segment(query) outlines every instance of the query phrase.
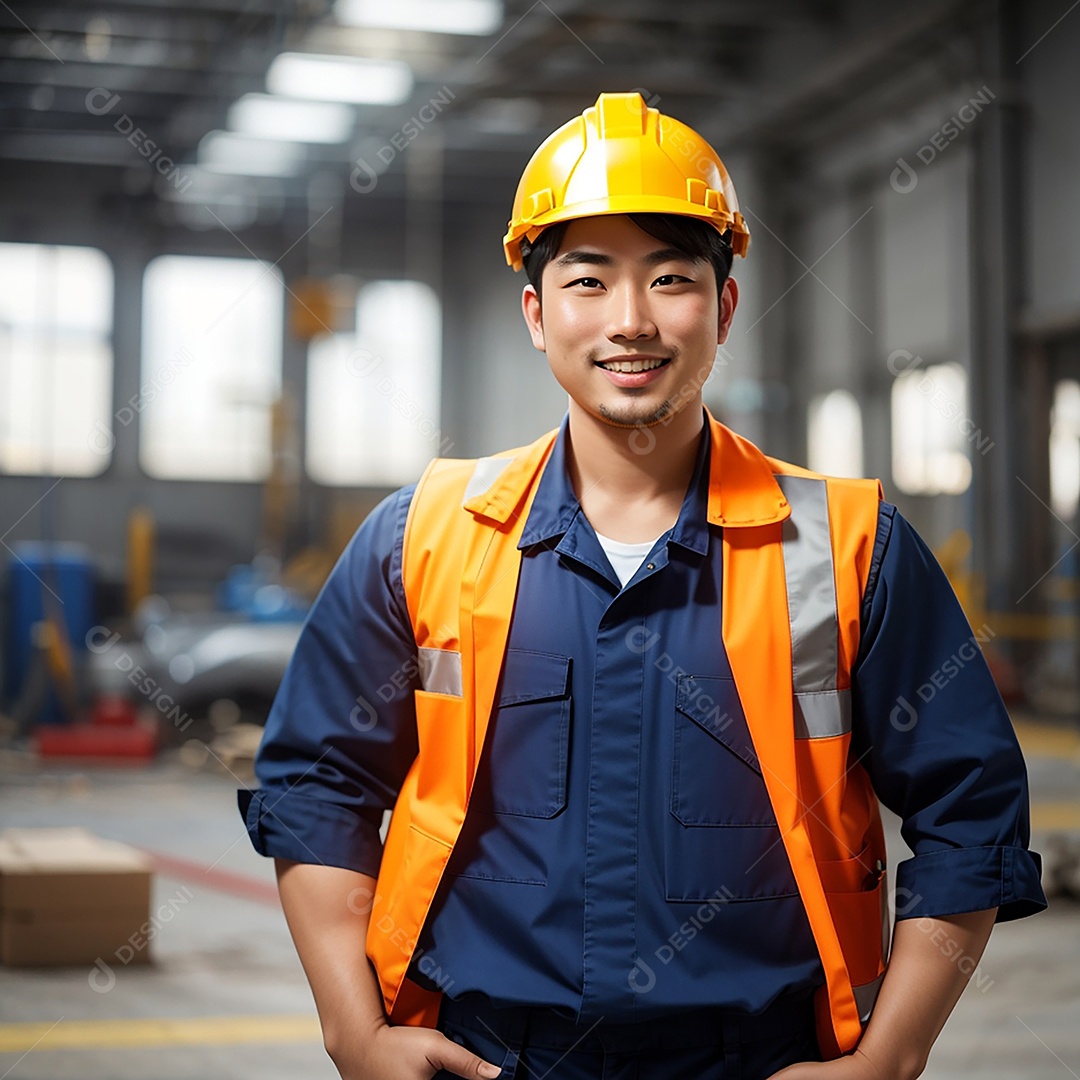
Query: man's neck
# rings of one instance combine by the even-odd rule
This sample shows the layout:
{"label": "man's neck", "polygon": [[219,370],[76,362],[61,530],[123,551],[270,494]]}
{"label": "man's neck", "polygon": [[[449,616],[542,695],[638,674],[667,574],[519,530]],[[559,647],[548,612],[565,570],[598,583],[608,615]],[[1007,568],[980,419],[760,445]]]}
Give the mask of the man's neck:
{"label": "man's neck", "polygon": [[667,422],[633,428],[617,427],[597,419],[570,402],[568,462],[571,481],[587,518],[597,532],[617,540],[632,542],[651,540],[674,525],[693,472],[704,420],[700,402],[687,404]]}

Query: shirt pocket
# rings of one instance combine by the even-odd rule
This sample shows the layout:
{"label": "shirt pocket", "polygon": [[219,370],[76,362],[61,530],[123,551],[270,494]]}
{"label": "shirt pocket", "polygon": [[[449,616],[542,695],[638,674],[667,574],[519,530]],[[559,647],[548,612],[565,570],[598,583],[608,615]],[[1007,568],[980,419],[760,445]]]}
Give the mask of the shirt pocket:
{"label": "shirt pocket", "polygon": [[723,903],[729,900],[762,900],[797,896],[796,887],[733,679],[729,677],[679,676],[676,686],[670,807],[664,845],[666,900]]}
{"label": "shirt pocket", "polygon": [[485,812],[536,818],[552,818],[565,807],[571,703],[570,682],[570,657],[548,653],[510,649],[506,652],[496,705],[490,721],[473,790],[472,805]]}
{"label": "shirt pocket", "polygon": [[682,824],[690,826],[776,826],[776,821],[733,678],[684,675],[678,677],[674,715],[671,813]]}

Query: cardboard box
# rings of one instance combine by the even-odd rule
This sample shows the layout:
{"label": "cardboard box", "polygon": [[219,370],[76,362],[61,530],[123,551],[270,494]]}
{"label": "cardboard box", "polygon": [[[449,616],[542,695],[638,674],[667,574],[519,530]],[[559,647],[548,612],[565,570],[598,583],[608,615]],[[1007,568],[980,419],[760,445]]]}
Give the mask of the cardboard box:
{"label": "cardboard box", "polygon": [[[150,948],[139,940],[140,930],[148,921],[153,867],[148,857],[127,845],[102,839],[83,828],[10,829],[0,832],[0,963],[23,966],[93,964],[99,959],[110,962],[122,948],[128,963],[148,962]],[[141,947],[131,948],[132,937]]]}

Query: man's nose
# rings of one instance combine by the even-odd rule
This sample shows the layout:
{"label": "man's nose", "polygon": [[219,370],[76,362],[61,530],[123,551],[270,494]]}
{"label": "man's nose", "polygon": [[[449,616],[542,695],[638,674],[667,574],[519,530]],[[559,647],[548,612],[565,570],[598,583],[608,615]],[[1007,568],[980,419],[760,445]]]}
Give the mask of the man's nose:
{"label": "man's nose", "polygon": [[611,302],[611,310],[607,336],[612,340],[619,338],[633,340],[653,337],[657,335],[657,328],[653,320],[648,299],[638,288],[627,287],[613,291]]}

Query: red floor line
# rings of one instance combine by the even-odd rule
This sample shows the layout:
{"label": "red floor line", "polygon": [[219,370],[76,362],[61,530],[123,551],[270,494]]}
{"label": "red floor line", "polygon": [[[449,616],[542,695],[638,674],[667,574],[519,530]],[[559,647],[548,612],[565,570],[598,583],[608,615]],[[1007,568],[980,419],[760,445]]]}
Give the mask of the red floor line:
{"label": "red floor line", "polygon": [[202,864],[198,862],[148,849],[140,849],[152,859],[157,872],[193,884],[200,884],[215,890],[258,902],[280,905],[276,884],[242,874]]}

